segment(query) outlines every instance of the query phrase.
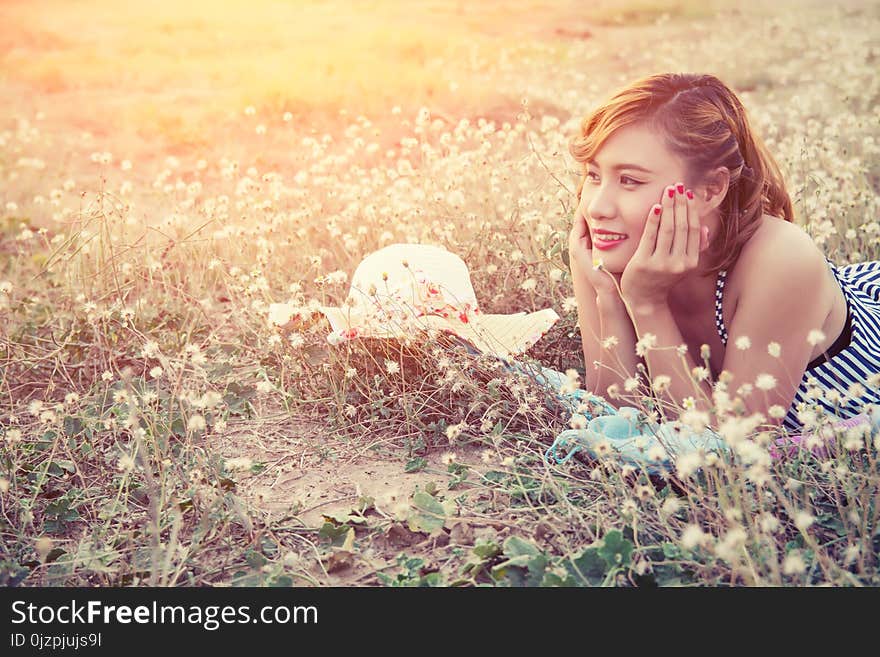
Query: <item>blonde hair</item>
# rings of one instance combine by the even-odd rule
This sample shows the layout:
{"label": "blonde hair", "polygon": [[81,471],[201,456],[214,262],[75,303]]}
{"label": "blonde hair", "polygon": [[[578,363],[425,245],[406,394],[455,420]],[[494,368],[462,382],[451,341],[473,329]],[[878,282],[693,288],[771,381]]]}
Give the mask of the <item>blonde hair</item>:
{"label": "blonde hair", "polygon": [[743,246],[758,228],[761,217],[765,213],[793,222],[792,204],[778,165],[758,135],[752,130],[744,108],[734,92],[714,76],[706,74],[666,73],[641,78],[625,86],[594,110],[583,120],[579,136],[570,144],[570,153],[583,167],[583,176],[577,190],[579,200],[586,177],[586,164],[616,130],[628,125],[642,123],[663,136],[668,149],[686,163],[686,185],[695,187],[705,182],[709,170],[724,166],[731,172],[727,194],[719,207],[722,228],[713,238],[708,251],[709,265],[708,275],[714,275],[735,263]]}

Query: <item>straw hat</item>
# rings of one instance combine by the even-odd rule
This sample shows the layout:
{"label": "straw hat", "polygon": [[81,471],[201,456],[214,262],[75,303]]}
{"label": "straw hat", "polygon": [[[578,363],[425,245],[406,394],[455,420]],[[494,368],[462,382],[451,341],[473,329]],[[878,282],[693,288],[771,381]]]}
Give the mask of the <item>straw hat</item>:
{"label": "straw hat", "polygon": [[435,337],[437,331],[450,332],[468,341],[481,352],[504,358],[523,352],[540,339],[560,317],[552,308],[530,313],[522,312],[511,314],[485,314],[480,310],[470,278],[468,267],[460,257],[441,247],[424,244],[391,244],[366,256],[354,271],[348,296],[342,307],[318,306],[331,324],[332,332],[327,339],[332,344],[360,337],[412,339],[416,330],[423,329]]}

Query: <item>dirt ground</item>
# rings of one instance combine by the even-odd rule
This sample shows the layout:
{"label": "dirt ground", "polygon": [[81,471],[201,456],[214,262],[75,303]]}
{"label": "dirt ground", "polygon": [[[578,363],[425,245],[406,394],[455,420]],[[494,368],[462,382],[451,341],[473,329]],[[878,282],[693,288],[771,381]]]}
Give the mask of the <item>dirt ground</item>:
{"label": "dirt ground", "polygon": [[[61,184],[67,177],[76,176],[80,190],[99,186],[103,171],[88,164],[90,152],[107,150],[136,164],[129,177],[145,189],[138,212],[145,216],[155,211],[147,190],[170,154],[192,161],[231,155],[260,168],[285,167],[285,150],[302,136],[301,131],[263,143],[237,132],[231,116],[241,112],[241,107],[223,108],[217,97],[226,97],[209,84],[158,88],[137,87],[134,76],[121,78],[118,89],[101,84],[70,84],[61,66],[56,73],[26,76],[7,70],[2,79],[4,106],[0,113],[0,129],[21,130],[32,124],[45,136],[39,147],[46,167],[3,180],[2,198],[24,205],[27,198]],[[477,115],[495,114],[509,120],[519,111],[517,98],[530,90],[534,108],[547,107],[563,119],[584,110],[596,92],[627,78],[651,60],[655,69],[697,67],[714,41],[731,38],[747,49],[768,38],[767,20],[772,19],[782,26],[796,19],[799,30],[822,29],[824,13],[815,11],[828,3],[727,3],[716,15],[629,26],[599,25],[583,16],[580,3],[561,2],[554,12],[552,2],[530,14],[525,4],[507,17],[507,26],[497,12],[487,19],[476,8],[467,20],[491,39],[511,35],[538,45],[573,39],[589,43],[600,58],[593,61],[559,63],[559,76],[566,80],[499,78],[496,92]],[[393,518],[401,518],[414,492],[432,484],[443,488],[448,480],[443,451],[428,454],[426,466],[413,473],[404,471],[409,458],[384,447],[380,441],[347,441],[329,434],[323,423],[292,419],[269,428],[233,424],[212,447],[226,458],[248,457],[267,466],[258,473],[241,476],[239,492],[270,515],[293,518],[304,527],[320,527],[325,516],[349,512],[363,496],[373,498],[376,511]],[[36,53],[64,49],[65,43],[96,37],[99,26],[52,40],[66,29],[44,9],[56,6],[62,18],[68,10],[50,2],[35,10],[40,3],[7,2],[0,9],[0,50],[8,62]],[[746,93],[761,93],[766,80],[762,71],[740,69],[736,60],[711,63],[723,78],[726,71]],[[180,119],[161,118],[140,129],[127,118],[139,103],[180,108]],[[479,472],[489,468],[480,459],[481,449],[455,448],[457,460]],[[876,2],[850,0],[842,5],[848,20],[857,20],[859,11],[876,11]],[[559,87],[593,89],[577,102],[556,102]],[[775,84],[781,98],[798,92],[798,85],[810,82],[794,80]],[[194,129],[207,116],[218,123],[202,133]],[[548,70],[524,64],[521,71],[523,78]],[[437,10],[444,21],[455,21],[455,14]],[[580,71],[582,77],[574,83],[565,71]],[[25,153],[8,152],[3,157],[12,162]],[[188,115],[189,108],[203,104],[210,107]],[[35,214],[32,220],[36,226],[50,222]],[[481,3],[451,3],[459,7],[477,7]],[[385,135],[393,142],[393,127]],[[454,111],[450,105],[437,111]]]}

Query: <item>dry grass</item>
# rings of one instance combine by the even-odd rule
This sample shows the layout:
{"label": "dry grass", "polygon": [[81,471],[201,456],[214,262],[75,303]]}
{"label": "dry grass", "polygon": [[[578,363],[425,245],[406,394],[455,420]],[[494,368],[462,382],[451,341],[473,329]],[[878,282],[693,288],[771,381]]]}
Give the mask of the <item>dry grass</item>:
{"label": "dry grass", "polygon": [[[706,3],[604,3],[595,11],[636,12],[623,28],[608,14],[574,14],[580,3],[437,3],[410,5],[379,1],[352,5],[344,25],[334,3],[276,3],[266,10],[235,2],[218,15],[214,3],[159,4],[149,12],[98,1],[89,27],[72,31],[68,3],[4,3],[2,53],[8,102],[0,126],[0,581],[18,585],[702,585],[877,585],[878,513],[876,435],[840,435],[834,456],[768,460],[769,435],[749,435],[738,458],[694,462],[660,478],[610,462],[549,463],[542,453],[570,418],[550,389],[426,336],[412,345],[371,340],[332,348],[314,305],[341,303],[354,267],[366,253],[391,242],[441,243],[465,258],[485,312],[555,308],[562,318],[521,362],[582,371],[570,276],[561,256],[570,218],[574,172],[565,147],[585,109],[624,80],[661,69],[714,71],[741,92],[753,122],[783,166],[799,220],[837,263],[878,258],[876,7],[858,2],[762,16],[708,11]],[[266,321],[270,303],[288,303],[302,311],[300,319],[280,329]],[[328,34],[340,35],[332,58],[327,57]]]}

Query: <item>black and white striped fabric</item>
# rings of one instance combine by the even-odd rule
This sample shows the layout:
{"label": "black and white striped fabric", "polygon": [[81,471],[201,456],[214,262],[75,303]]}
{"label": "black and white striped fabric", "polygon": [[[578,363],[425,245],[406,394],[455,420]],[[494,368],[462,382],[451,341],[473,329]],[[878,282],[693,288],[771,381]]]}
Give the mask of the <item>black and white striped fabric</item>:
{"label": "black and white striped fabric", "polygon": [[[849,344],[833,355],[806,370],[783,423],[785,430],[796,433],[802,431],[803,426],[798,417],[798,412],[815,403],[827,413],[845,419],[859,414],[866,403],[880,404],[880,389],[868,387],[867,378],[880,372],[880,261],[861,263],[838,267],[825,257],[846,298],[851,325],[851,339]],[[722,318],[723,289],[727,272],[722,269],[719,273],[716,285],[716,327],[725,346],[729,337]],[[816,399],[808,396],[809,389],[818,387],[826,391],[837,390],[841,400],[835,404],[825,399]],[[862,388],[855,391],[863,393],[855,396],[849,393],[852,384],[859,384]]]}

